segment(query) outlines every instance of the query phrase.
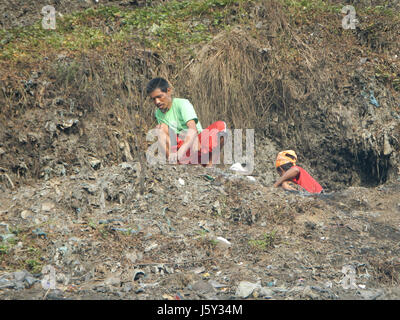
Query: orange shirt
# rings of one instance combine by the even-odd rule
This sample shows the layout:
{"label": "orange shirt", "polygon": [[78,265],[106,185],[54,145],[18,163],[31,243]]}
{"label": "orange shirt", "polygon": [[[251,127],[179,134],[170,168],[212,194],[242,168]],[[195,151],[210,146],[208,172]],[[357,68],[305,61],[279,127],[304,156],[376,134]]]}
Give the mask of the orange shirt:
{"label": "orange shirt", "polygon": [[298,166],[293,166],[297,168],[300,170],[298,177],[293,179],[292,181],[297,184],[304,188],[307,191],[311,193],[320,193],[323,189],[319,183],[314,179],[311,176],[306,170]]}

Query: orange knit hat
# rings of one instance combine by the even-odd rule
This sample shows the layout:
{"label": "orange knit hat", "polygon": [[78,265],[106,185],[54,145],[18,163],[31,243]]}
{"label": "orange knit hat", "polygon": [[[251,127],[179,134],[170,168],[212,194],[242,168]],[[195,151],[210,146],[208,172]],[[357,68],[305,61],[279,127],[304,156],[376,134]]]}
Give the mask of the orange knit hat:
{"label": "orange knit hat", "polygon": [[292,150],[286,150],[278,153],[276,161],[276,168],[277,168],[287,163],[291,163],[294,165],[296,165],[297,157],[296,153]]}

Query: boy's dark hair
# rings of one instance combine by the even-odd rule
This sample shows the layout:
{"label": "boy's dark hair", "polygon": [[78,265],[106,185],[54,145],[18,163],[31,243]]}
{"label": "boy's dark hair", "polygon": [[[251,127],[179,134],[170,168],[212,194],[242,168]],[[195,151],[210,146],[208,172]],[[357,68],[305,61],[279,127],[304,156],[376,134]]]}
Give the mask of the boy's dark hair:
{"label": "boy's dark hair", "polygon": [[146,90],[147,95],[148,95],[152,92],[157,89],[159,89],[163,92],[167,92],[167,90],[170,86],[167,80],[163,79],[165,78],[155,78],[149,81],[147,85]]}
{"label": "boy's dark hair", "polygon": [[289,170],[293,165],[293,164],[289,162],[287,163],[286,163],[278,167],[277,166],[277,171],[280,172],[280,168],[281,168],[285,171]]}

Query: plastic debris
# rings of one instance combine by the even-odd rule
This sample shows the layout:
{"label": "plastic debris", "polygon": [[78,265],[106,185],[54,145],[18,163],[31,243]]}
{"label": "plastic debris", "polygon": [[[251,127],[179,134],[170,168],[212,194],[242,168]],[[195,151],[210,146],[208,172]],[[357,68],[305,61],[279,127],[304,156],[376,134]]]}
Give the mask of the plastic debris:
{"label": "plastic debris", "polygon": [[184,300],[181,294],[178,292],[177,294],[176,292],[175,299],[176,300]]}
{"label": "plastic debris", "polygon": [[376,99],[374,95],[374,92],[372,91],[370,91],[370,103],[374,105],[376,107],[380,107],[380,105],[378,101]]}
{"label": "plastic debris", "polygon": [[205,175],[201,175],[207,180],[209,181],[213,181],[216,179],[211,176],[206,174]]}
{"label": "plastic debris", "polygon": [[231,247],[231,242],[230,242],[226,239],[222,237],[218,237],[216,238],[217,244],[217,246],[224,248],[228,248]]}
{"label": "plastic debris", "polygon": [[146,275],[144,271],[139,269],[135,270],[134,269],[134,273],[132,279],[134,281],[140,280],[138,279],[142,278],[146,277]]}
{"label": "plastic debris", "polygon": [[47,233],[46,233],[39,228],[36,229],[31,232],[39,237],[42,237],[46,239],[47,239]]}
{"label": "plastic debris", "polygon": [[234,164],[230,167],[230,171],[231,170],[244,173],[248,171],[243,167],[244,166],[240,163],[236,163]]}

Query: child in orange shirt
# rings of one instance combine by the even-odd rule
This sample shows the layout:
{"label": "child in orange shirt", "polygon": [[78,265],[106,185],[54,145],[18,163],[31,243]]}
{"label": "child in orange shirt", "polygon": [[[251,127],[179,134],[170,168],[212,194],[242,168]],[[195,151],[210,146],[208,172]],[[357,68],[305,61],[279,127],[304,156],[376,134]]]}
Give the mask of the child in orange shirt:
{"label": "child in orange shirt", "polygon": [[298,185],[303,189],[311,193],[320,193],[324,190],[319,183],[314,179],[311,176],[306,170],[296,165],[297,157],[296,153],[292,150],[286,150],[279,153],[276,160],[276,167],[279,174],[280,178],[275,182],[274,187],[281,187],[286,190],[298,191],[296,188],[290,185],[290,182],[293,182]]}

